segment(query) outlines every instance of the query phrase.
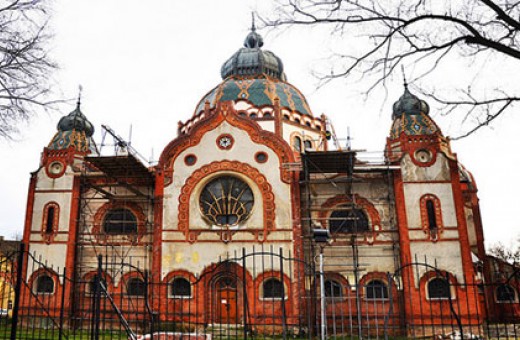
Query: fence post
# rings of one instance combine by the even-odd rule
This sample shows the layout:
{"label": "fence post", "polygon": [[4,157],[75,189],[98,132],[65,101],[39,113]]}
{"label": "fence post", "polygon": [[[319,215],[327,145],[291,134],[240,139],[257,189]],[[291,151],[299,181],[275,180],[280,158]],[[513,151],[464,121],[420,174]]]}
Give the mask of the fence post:
{"label": "fence post", "polygon": [[248,340],[247,339],[248,334],[247,313],[247,290],[246,281],[247,277],[246,272],[246,255],[245,248],[242,248],[242,293],[243,299],[242,303],[243,307],[243,322],[244,326],[243,329],[243,333],[244,339]]}
{"label": "fence post", "polygon": [[62,289],[61,302],[59,320],[59,331],[58,329],[59,335],[59,340],[62,340],[63,332],[64,311],[65,290],[66,284],[66,268],[64,268],[63,271],[63,282]]}
{"label": "fence post", "polygon": [[280,278],[282,285],[281,284],[282,290],[281,306],[282,310],[282,321],[283,339],[286,340],[287,330],[286,316],[285,299],[284,275],[283,264],[283,252],[282,248],[279,249],[280,269]]}
{"label": "fence post", "polygon": [[95,290],[93,307],[94,309],[93,331],[92,338],[94,340],[99,340],[100,318],[100,307],[101,289],[100,289],[102,273],[102,256],[98,254],[98,263],[97,274],[95,278]]}
{"label": "fence post", "polygon": [[18,254],[16,270],[15,298],[13,310],[12,319],[10,339],[12,340],[16,340],[16,336],[18,320],[20,304],[20,299],[23,267],[23,263],[25,247],[24,243],[20,243]]}

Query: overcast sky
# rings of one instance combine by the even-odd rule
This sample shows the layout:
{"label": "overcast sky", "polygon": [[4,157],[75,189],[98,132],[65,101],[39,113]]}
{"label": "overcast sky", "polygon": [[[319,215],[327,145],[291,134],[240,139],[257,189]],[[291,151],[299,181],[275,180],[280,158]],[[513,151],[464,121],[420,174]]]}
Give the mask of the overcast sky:
{"label": "overcast sky", "polygon": [[[242,44],[251,24],[251,11],[269,12],[270,1],[237,0],[173,1],[138,1],[77,0],[55,2],[51,24],[55,35],[51,52],[61,69],[56,73],[56,98],[75,98],[80,83],[83,87],[82,111],[96,127],[95,141],[101,143],[101,124],[107,125],[127,139],[132,125],[132,145],[147,158],[157,159],[165,145],[176,136],[177,122],[187,120],[204,94],[220,82],[220,67]],[[315,116],[324,113],[332,119],[338,137],[345,138],[349,126],[355,149],[379,152],[383,150],[391,122],[391,105],[403,92],[402,80],[397,80],[389,87],[388,100],[383,102],[384,93],[375,93],[366,102],[353,85],[336,82],[318,90],[311,71],[322,65],[322,59],[338,42],[319,31],[297,29],[281,32],[259,31],[264,37],[264,48],[273,51],[283,60],[288,80],[305,94]],[[460,160],[473,174],[478,185],[486,242],[490,244],[499,241],[508,244],[517,237],[520,227],[516,214],[518,205],[513,198],[520,190],[520,182],[513,177],[520,165],[518,130],[520,126],[520,115],[509,114],[497,120],[494,126],[452,145]],[[14,142],[0,141],[2,203],[0,207],[0,234],[9,238],[22,233],[30,172],[37,170],[41,153],[54,135],[59,118],[74,109],[74,102],[62,105],[61,112],[40,115],[21,128],[22,132]],[[432,107],[432,114],[446,135],[454,129],[450,122]],[[446,77],[457,79],[464,69],[458,65],[446,70]],[[483,77],[498,77],[492,73]]]}

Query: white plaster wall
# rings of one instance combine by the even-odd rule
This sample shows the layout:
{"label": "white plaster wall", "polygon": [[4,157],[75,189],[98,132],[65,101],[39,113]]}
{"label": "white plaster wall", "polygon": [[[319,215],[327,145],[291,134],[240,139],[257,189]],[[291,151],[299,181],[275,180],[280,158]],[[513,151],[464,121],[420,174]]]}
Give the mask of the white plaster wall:
{"label": "white plaster wall", "polygon": [[407,220],[409,228],[421,228],[422,226],[420,212],[420,198],[426,194],[433,194],[439,198],[441,206],[443,225],[446,227],[457,227],[457,223],[453,196],[451,183],[404,183],[404,192],[406,208]]}
{"label": "white plaster wall", "polygon": [[[427,263],[433,266],[436,264],[438,269],[447,271],[456,276],[459,283],[463,283],[464,281],[460,245],[458,241],[444,241],[442,242],[423,242],[410,244],[410,248],[412,257],[412,261],[424,262],[426,256]],[[418,277],[422,277],[426,272],[432,270],[422,266],[413,266],[414,274],[414,280]],[[414,282],[417,288],[418,282]]]}
{"label": "white plaster wall", "polygon": [[293,133],[298,133],[302,138],[302,142],[306,139],[312,140],[315,149],[321,150],[323,149],[323,145],[320,146],[320,140],[321,136],[319,132],[310,131],[302,127],[287,123],[286,121],[282,120],[283,128],[282,127],[283,134],[283,138],[292,148],[292,142],[291,137]]}
{"label": "white plaster wall", "polygon": [[44,168],[40,168],[37,173],[37,179],[36,190],[71,190],[73,186],[74,173],[70,166],[67,165],[65,172],[61,177],[55,179],[48,177]]}
{"label": "white plaster wall", "polygon": [[[50,202],[54,202],[58,203],[60,208],[59,213],[59,218],[58,231],[69,231],[70,213],[70,206],[72,197],[72,193],[57,192],[59,193],[36,193],[35,196],[33,208],[33,215],[31,229],[33,231],[38,231],[38,232],[42,230],[43,216],[43,210],[45,205]],[[31,239],[37,235],[31,235]],[[42,238],[38,235],[38,239]]]}
{"label": "white plaster wall", "polygon": [[263,130],[269,131],[274,133],[275,131],[275,122],[273,121],[256,121],[260,126]]}
{"label": "white plaster wall", "polygon": [[[44,244],[35,244],[33,243],[29,245],[29,252],[34,256],[37,261],[40,261],[48,267],[52,267],[55,271],[59,270],[61,274],[65,267],[67,256],[66,257],[67,244],[54,244],[50,245]],[[28,277],[32,274],[33,270],[36,270],[41,267],[41,265],[33,261],[31,257],[29,257],[28,265],[27,269]],[[68,270],[72,270],[72,268],[68,268]]]}
{"label": "white plaster wall", "polygon": [[[277,228],[292,228],[290,203],[290,185],[281,181],[280,172],[281,163],[277,155],[269,148],[263,145],[254,143],[246,132],[223,122],[220,126],[206,133],[202,138],[199,144],[186,150],[179,155],[174,164],[174,182],[165,188],[164,195],[163,229],[177,229],[179,197],[186,179],[190,177],[194,171],[215,161],[230,160],[249,164],[263,174],[271,185],[272,190],[275,197],[275,224]],[[260,192],[254,183],[246,177],[238,175],[251,186],[255,195],[255,202],[251,216],[245,222],[246,228],[263,228],[263,206]],[[199,210],[198,195],[194,194],[190,199],[191,204],[190,215],[190,226],[197,228],[212,228],[202,218]],[[231,134],[234,139],[234,146],[229,150],[221,150],[216,143],[217,137],[224,133]],[[263,151],[267,153],[268,161],[262,164],[255,161],[254,156],[257,151]],[[193,166],[185,166],[184,157],[189,154],[195,154],[198,162]],[[196,190],[200,190],[210,178],[201,180]]]}
{"label": "white plaster wall", "polygon": [[[162,279],[170,272],[176,270],[186,270],[198,276],[202,273],[204,269],[213,263],[216,263],[227,258],[242,257],[242,248],[246,248],[246,253],[250,253],[254,250],[252,245],[246,245],[238,243],[210,243],[196,243],[192,244],[184,243],[163,243],[162,248]],[[265,256],[262,263],[262,257],[256,256],[253,267],[253,257],[247,257],[246,267],[251,275],[255,274],[255,277],[261,274],[264,270],[279,270],[279,260],[276,256],[271,264],[271,257]],[[281,247],[284,256],[288,256],[292,247],[292,243],[266,244],[264,251],[270,251],[272,246],[273,252],[278,254]],[[284,270],[289,274],[289,264],[286,260],[284,264]],[[261,245],[256,244],[255,251],[261,251]]]}
{"label": "white plaster wall", "polygon": [[444,154],[438,152],[437,157],[435,163],[428,167],[420,167],[414,164],[411,159],[409,154],[405,154],[401,162],[403,181],[450,181],[450,176],[449,165],[447,159]]}

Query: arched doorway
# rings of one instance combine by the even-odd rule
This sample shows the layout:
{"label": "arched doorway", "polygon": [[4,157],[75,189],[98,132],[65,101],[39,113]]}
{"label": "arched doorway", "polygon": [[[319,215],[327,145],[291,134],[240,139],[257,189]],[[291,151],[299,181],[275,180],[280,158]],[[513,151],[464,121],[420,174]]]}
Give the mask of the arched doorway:
{"label": "arched doorway", "polygon": [[239,296],[238,281],[236,276],[226,276],[218,276],[214,281],[213,289],[214,295],[214,314],[213,321],[220,324],[237,324],[241,323],[239,312]]}

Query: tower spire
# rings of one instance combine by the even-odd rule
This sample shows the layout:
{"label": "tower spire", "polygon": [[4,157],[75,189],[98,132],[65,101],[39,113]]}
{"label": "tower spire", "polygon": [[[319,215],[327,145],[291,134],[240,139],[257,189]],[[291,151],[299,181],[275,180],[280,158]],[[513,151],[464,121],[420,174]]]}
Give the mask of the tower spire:
{"label": "tower spire", "polygon": [[81,104],[81,97],[83,88],[81,84],[78,87],[78,93],[77,104],[77,108],[79,108]]}
{"label": "tower spire", "polygon": [[251,12],[252,20],[252,22],[251,31],[255,32],[256,31],[255,20],[254,12]]}

